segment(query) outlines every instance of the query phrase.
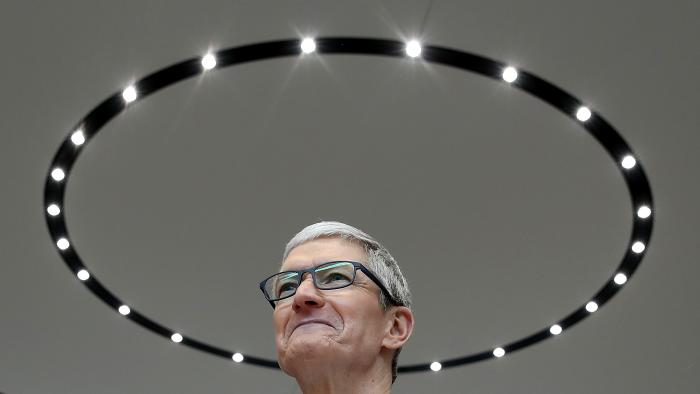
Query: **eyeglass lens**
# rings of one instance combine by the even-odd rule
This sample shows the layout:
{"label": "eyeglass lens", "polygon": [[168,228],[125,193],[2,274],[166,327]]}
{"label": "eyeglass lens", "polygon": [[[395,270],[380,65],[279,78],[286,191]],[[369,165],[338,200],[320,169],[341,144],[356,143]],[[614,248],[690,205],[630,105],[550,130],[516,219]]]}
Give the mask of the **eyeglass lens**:
{"label": "eyeglass lens", "polygon": [[[318,266],[314,271],[316,285],[321,289],[334,289],[347,286],[353,282],[355,273],[355,268],[353,264],[349,262],[335,262]],[[275,300],[288,297],[295,293],[299,283],[299,272],[282,272],[272,277],[266,282],[265,287],[266,292],[271,300]]]}

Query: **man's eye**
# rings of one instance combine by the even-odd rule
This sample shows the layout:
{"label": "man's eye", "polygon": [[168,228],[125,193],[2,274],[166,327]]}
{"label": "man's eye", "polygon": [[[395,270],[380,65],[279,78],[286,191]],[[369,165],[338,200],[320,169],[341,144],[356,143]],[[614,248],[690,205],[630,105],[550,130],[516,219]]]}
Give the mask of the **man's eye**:
{"label": "man's eye", "polygon": [[286,292],[293,291],[295,288],[296,287],[294,283],[285,283],[280,286],[278,290],[278,296],[279,296]]}
{"label": "man's eye", "polygon": [[332,273],[329,278],[329,281],[347,281],[349,278],[343,274],[339,273]]}

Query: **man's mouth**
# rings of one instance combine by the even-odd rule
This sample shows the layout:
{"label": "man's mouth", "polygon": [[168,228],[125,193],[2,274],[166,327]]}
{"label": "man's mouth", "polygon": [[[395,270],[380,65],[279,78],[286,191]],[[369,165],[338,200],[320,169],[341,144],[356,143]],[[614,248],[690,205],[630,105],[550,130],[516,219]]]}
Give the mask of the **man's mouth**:
{"label": "man's mouth", "polygon": [[328,322],[320,320],[308,320],[310,321],[305,321],[298,324],[292,331],[294,331],[298,328],[303,326],[314,325],[323,325],[328,326],[332,328],[332,327]]}

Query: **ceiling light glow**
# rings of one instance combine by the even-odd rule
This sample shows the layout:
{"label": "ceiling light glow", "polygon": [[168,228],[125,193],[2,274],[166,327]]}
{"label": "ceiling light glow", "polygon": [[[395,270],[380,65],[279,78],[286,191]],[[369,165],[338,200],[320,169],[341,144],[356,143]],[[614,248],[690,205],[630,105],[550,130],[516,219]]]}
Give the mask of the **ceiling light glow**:
{"label": "ceiling light glow", "polygon": [[591,301],[586,304],[586,307],[585,307],[587,311],[592,313],[598,310],[598,304],[595,302]]}
{"label": "ceiling light glow", "polygon": [[201,64],[204,69],[205,70],[209,70],[213,69],[216,65],[217,63],[216,59],[214,55],[210,53],[209,53],[204,56],[203,56],[201,60]]}
{"label": "ceiling light glow", "polygon": [[121,305],[118,309],[119,313],[125,316],[129,314],[130,314],[131,311],[129,306],[125,305]]}
{"label": "ceiling light glow", "polygon": [[65,178],[65,174],[63,170],[60,168],[54,168],[51,173],[51,177],[56,181],[60,181],[64,179]]}
{"label": "ceiling light glow", "polygon": [[47,213],[48,213],[52,216],[56,216],[60,214],[61,211],[59,206],[55,204],[52,204],[47,207]]}
{"label": "ceiling light glow", "polygon": [[634,157],[630,155],[626,155],[621,162],[622,167],[626,169],[630,169],[634,167],[636,165],[636,161]]}
{"label": "ceiling light glow", "polygon": [[84,281],[90,278],[90,275],[88,271],[84,269],[80,269],[82,270],[78,271],[77,276],[81,281]]}
{"label": "ceiling light glow", "polygon": [[406,45],[405,50],[407,55],[414,58],[417,57],[421,54],[422,50],[420,43],[414,40],[413,41],[409,41]]}
{"label": "ceiling light glow", "polygon": [[517,70],[513,67],[506,67],[503,72],[502,75],[503,80],[504,80],[509,83],[513,82],[517,79],[518,75],[518,74]]}
{"label": "ceiling light glow", "polygon": [[183,339],[182,335],[178,333],[175,333],[171,335],[171,340],[176,343],[180,343]]}
{"label": "ceiling light glow", "polygon": [[503,348],[499,347],[493,350],[493,354],[494,356],[499,358],[504,356],[505,355],[505,351]]}
{"label": "ceiling light glow", "polygon": [[622,273],[617,273],[614,278],[614,282],[619,285],[625,284],[627,280],[627,276],[626,275]]}
{"label": "ceiling light glow", "polygon": [[232,355],[232,360],[235,362],[239,363],[243,361],[244,360],[244,356],[240,353],[236,353]]}
{"label": "ceiling light glow", "polygon": [[58,240],[56,244],[59,249],[62,250],[66,250],[70,245],[69,241],[65,238],[62,238]]}
{"label": "ceiling light glow", "polygon": [[644,205],[638,209],[637,214],[639,218],[645,219],[649,217],[651,213],[651,209],[648,206]]}
{"label": "ceiling light glow", "polygon": [[442,366],[441,363],[437,362],[433,362],[430,364],[430,368],[431,370],[436,372],[441,370]]}
{"label": "ceiling light glow", "polygon": [[80,129],[76,131],[71,135],[71,140],[74,144],[74,145],[78,146],[82,145],[85,141],[85,137],[83,132],[82,129]]}
{"label": "ceiling light glow", "polygon": [[301,49],[303,53],[308,54],[314,52],[316,49],[316,44],[314,40],[310,38],[306,38],[302,40],[301,45]]}
{"label": "ceiling light glow", "polygon": [[133,85],[126,87],[122,92],[122,97],[126,103],[130,103],[136,100],[136,99],[138,95],[136,89]]}
{"label": "ceiling light glow", "polygon": [[638,241],[634,243],[631,248],[633,252],[638,253],[636,254],[642,253],[645,249],[645,244],[639,241]]}
{"label": "ceiling light glow", "polygon": [[562,331],[562,329],[560,325],[555,324],[550,327],[550,333],[554,335],[559,335]]}
{"label": "ceiling light glow", "polygon": [[591,118],[591,114],[592,116],[590,109],[584,106],[582,106],[577,110],[576,114],[576,118],[580,121],[584,122]]}

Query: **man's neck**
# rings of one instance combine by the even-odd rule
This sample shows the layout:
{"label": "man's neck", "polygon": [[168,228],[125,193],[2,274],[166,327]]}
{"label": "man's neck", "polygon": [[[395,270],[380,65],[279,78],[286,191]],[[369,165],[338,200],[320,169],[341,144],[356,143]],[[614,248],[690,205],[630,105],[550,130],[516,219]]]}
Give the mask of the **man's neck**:
{"label": "man's neck", "polygon": [[337,373],[328,373],[328,369],[324,368],[324,373],[311,373],[305,376],[300,376],[296,377],[297,383],[304,394],[389,394],[391,391],[391,373],[378,364],[370,370],[360,373],[352,374],[346,369],[335,369]]}

